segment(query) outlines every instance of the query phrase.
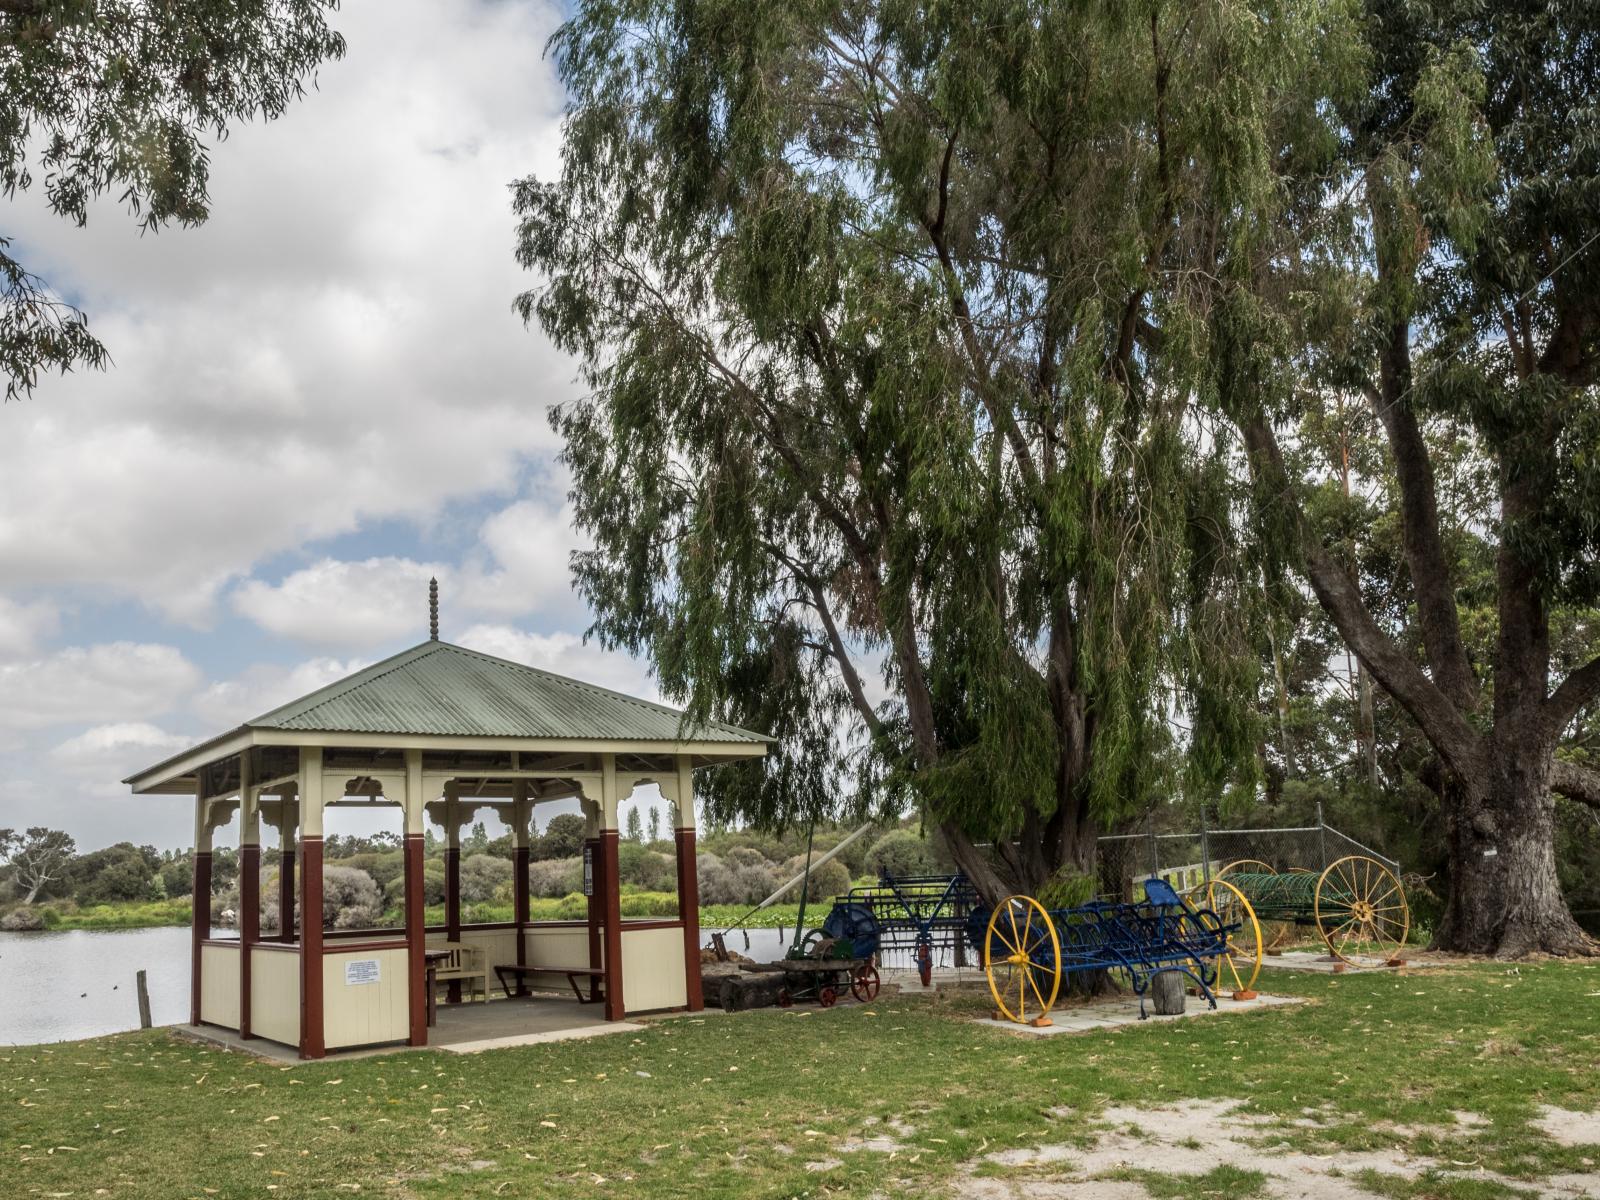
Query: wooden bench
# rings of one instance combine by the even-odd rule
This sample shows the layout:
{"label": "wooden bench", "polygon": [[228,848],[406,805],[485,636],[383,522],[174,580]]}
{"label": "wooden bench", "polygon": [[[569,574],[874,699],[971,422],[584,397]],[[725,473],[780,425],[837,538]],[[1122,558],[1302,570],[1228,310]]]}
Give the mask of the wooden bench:
{"label": "wooden bench", "polygon": [[485,1003],[489,998],[488,970],[484,953],[481,948],[459,943],[434,943],[428,947],[430,952],[446,951],[445,955],[435,959],[433,975],[435,983],[446,983],[456,981],[466,981],[471,985],[469,996],[475,995]]}
{"label": "wooden bench", "polygon": [[592,980],[604,980],[604,971],[598,968],[541,966],[532,964],[496,964],[494,970],[506,995],[520,994],[523,982],[530,976],[549,974],[565,975],[579,1003],[600,1002],[604,994],[598,990],[592,998],[584,995],[578,981],[580,977]]}

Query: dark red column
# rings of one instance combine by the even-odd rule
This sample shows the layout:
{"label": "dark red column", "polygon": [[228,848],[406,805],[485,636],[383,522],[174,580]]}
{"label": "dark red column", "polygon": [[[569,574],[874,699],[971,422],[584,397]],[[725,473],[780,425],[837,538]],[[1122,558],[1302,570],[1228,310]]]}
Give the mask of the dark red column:
{"label": "dark red column", "polygon": [[[603,878],[603,860],[599,837],[585,840],[585,858],[588,869],[588,884],[587,911],[590,970],[597,970],[601,967],[602,959],[600,932],[603,919],[602,898],[604,889]],[[596,977],[590,976],[590,1001],[598,1000],[601,992],[601,986]]]}
{"label": "dark red column", "polygon": [[683,927],[685,962],[686,1003],[689,1011],[702,1011],[704,1006],[702,990],[698,916],[698,890],[695,829],[691,828],[678,828],[675,832],[677,877],[680,917]]}
{"label": "dark red column", "polygon": [[279,880],[279,929],[276,940],[290,944],[295,940],[296,854],[294,835],[291,826],[284,836],[281,852]]}
{"label": "dark red column", "polygon": [[[447,941],[459,944],[461,936],[460,867],[460,846],[447,846],[444,852],[445,878],[445,919]],[[461,984],[459,980],[450,980],[447,986],[447,998],[450,1003],[459,1003],[461,996]]]}
{"label": "dark red column", "polygon": [[300,934],[301,1006],[300,1058],[319,1059],[325,1056],[324,1027],[322,900],[323,896],[323,839],[319,836],[302,836],[301,841],[300,902]]}
{"label": "dark red column", "polygon": [[427,1046],[427,1010],[425,949],[426,943],[423,878],[424,874],[424,838],[422,834],[407,834],[404,839],[404,880],[406,935],[408,947],[409,1043],[414,1046]]}
{"label": "dark red column", "polygon": [[602,892],[604,928],[605,1014],[607,1020],[621,1020],[625,1016],[621,931],[618,854],[619,850],[619,833],[615,828],[601,831],[600,844],[605,884]]}
{"label": "dark red column", "polygon": [[201,1021],[202,972],[202,944],[210,935],[210,903],[212,868],[212,852],[197,850],[194,856],[192,900],[191,939],[191,1024],[198,1025]]}
{"label": "dark red column", "polygon": [[258,843],[245,843],[240,849],[240,969],[239,1032],[242,1038],[252,1038],[251,1027],[251,960],[252,946],[260,940],[260,847]]}
{"label": "dark red column", "polygon": [[[525,933],[529,909],[530,877],[530,849],[524,845],[512,848],[514,921],[516,926],[516,961],[519,966],[526,965],[526,942]],[[518,986],[518,995],[524,994],[527,990],[523,981],[519,975]]]}

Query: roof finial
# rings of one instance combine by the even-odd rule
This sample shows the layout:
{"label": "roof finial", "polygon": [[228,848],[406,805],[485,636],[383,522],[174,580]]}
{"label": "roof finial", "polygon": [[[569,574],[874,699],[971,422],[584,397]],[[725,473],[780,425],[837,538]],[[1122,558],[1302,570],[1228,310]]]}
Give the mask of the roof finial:
{"label": "roof finial", "polygon": [[433,576],[430,580],[429,591],[429,608],[430,640],[439,641],[439,617],[438,584],[437,578]]}

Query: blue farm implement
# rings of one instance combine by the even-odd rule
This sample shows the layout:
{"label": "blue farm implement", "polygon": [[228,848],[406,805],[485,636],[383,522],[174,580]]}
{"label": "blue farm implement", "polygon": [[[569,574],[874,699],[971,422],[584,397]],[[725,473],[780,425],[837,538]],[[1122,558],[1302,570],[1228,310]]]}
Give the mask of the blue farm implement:
{"label": "blue farm implement", "polygon": [[875,956],[883,965],[898,962],[916,966],[924,987],[929,986],[936,961],[960,966],[970,940],[970,914],[981,906],[981,898],[964,875],[895,877],[884,873],[876,884],[854,888],[845,896],[837,899],[821,929],[828,937],[849,943],[855,955]]}
{"label": "blue farm implement", "polygon": [[1000,1016],[1019,1023],[1045,1025],[1065,977],[1079,973],[1108,972],[1139,995],[1141,1017],[1145,1016],[1144,1000],[1154,978],[1169,973],[1183,974],[1212,1008],[1216,1008],[1215,990],[1229,983],[1236,998],[1247,999],[1260,968],[1262,952],[1259,926],[1246,896],[1226,881],[1214,880],[1186,899],[1163,880],[1144,881],[1144,899],[1130,903],[1093,902],[1073,908],[1048,910],[1030,896],[1010,896],[992,911],[976,910],[969,916],[970,936],[981,937],[988,982]]}

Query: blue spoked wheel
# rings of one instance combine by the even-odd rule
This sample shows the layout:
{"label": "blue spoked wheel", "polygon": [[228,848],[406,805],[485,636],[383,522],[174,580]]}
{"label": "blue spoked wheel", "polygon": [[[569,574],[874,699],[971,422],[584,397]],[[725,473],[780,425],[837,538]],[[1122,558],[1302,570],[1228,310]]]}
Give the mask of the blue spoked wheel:
{"label": "blue spoked wheel", "polygon": [[852,958],[870,958],[878,952],[880,940],[880,929],[878,920],[870,908],[860,903],[843,901],[836,902],[822,926],[822,930],[828,937],[850,943]]}

